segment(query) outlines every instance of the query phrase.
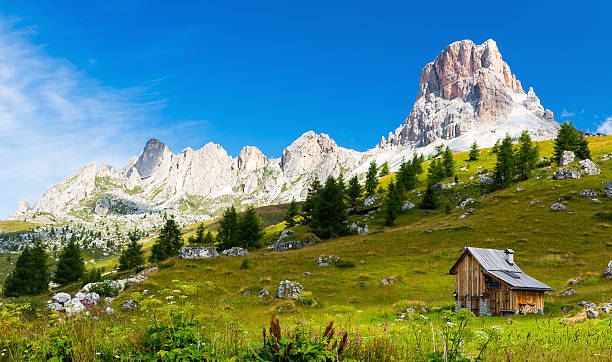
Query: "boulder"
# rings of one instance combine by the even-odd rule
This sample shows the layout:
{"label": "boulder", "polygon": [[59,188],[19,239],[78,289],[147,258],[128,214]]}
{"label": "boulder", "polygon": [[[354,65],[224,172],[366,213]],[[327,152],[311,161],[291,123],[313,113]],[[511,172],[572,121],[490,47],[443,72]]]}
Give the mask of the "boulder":
{"label": "boulder", "polygon": [[70,315],[71,314],[78,314],[86,309],[85,307],[78,298],[73,298],[70,302],[65,305],[65,312]]}
{"label": "boulder", "polygon": [[109,199],[103,197],[97,200],[94,207],[94,213],[99,216],[103,216],[107,215],[110,210],[111,204]]}
{"label": "boulder", "polygon": [[385,285],[393,284],[397,282],[397,278],[392,276],[390,276],[383,278],[381,281],[382,284]]}
{"label": "boulder", "polygon": [[593,189],[583,189],[580,193],[579,195],[583,197],[587,197],[591,198],[599,196],[600,192],[599,190]]}
{"label": "boulder", "polygon": [[259,294],[258,297],[260,298],[264,298],[269,296],[270,294],[268,290],[266,289],[262,289]]}
{"label": "boulder", "polygon": [[458,209],[462,209],[462,210],[467,206],[476,202],[477,200],[473,198],[467,198],[467,199],[461,202],[456,208]]}
{"label": "boulder", "polygon": [[612,198],[612,181],[607,181],[604,187],[605,193],[608,198]]}
{"label": "boulder", "polygon": [[560,168],[554,173],[553,178],[557,180],[575,179],[579,179],[581,177],[579,172],[571,168],[563,167],[564,168]]}
{"label": "boulder", "polygon": [[223,255],[230,256],[243,256],[248,255],[248,251],[249,250],[238,247],[232,247],[234,248],[223,250],[222,253]]}
{"label": "boulder", "polygon": [[551,205],[550,210],[553,211],[562,211],[566,210],[566,209],[565,205],[559,203],[555,203]]}
{"label": "boulder", "polygon": [[71,296],[67,293],[62,292],[54,295],[53,294],[52,301],[52,302],[57,303],[64,305],[71,300]]}
{"label": "boulder", "polygon": [[64,308],[64,306],[62,304],[54,302],[47,304],[47,309],[52,310],[58,310],[58,311]]}
{"label": "boulder", "polygon": [[368,233],[369,231],[367,224],[362,227],[356,224],[357,223],[353,223],[349,226],[349,230],[353,233],[357,234],[361,234]]}
{"label": "boulder", "polygon": [[416,205],[413,203],[409,201],[405,201],[402,206],[402,211],[407,211],[415,207]]}
{"label": "boulder", "polygon": [[478,177],[479,182],[483,184],[489,185],[493,184],[493,179],[487,176],[482,176],[482,175]]}
{"label": "boulder", "polygon": [[597,168],[597,165],[589,159],[586,159],[581,161],[580,160],[579,164],[583,172],[587,175],[597,175],[601,173],[601,170]]}
{"label": "boulder", "polygon": [[586,308],[586,314],[588,319],[595,319],[599,317],[599,312],[596,310],[592,308],[588,308],[587,310]]}
{"label": "boulder", "polygon": [[135,309],[137,306],[136,302],[130,299],[121,304],[121,308],[126,309]]}
{"label": "boulder", "polygon": [[575,156],[574,152],[565,150],[562,154],[560,160],[560,166],[566,166],[573,162],[574,162]]}
{"label": "boulder", "polygon": [[375,195],[367,197],[364,200],[364,206],[372,206],[376,200],[377,201],[379,198],[379,197]]}
{"label": "boulder", "polygon": [[603,275],[604,278],[612,278],[612,260],[610,260],[606,269]]}
{"label": "boulder", "polygon": [[75,294],[75,298],[79,298],[77,299],[81,300],[85,299],[86,295],[86,294],[80,291]]}
{"label": "boulder", "polygon": [[611,304],[607,304],[607,305],[600,306],[598,309],[603,312],[609,315],[612,310],[612,306]]}
{"label": "boulder", "polygon": [[327,255],[329,256],[320,256],[316,261],[317,265],[321,266],[322,267],[328,266],[328,265],[339,261],[340,259],[341,258]]}
{"label": "boulder", "polygon": [[565,291],[560,294],[562,296],[571,296],[575,294],[575,290],[572,288],[569,289]]}
{"label": "boulder", "polygon": [[277,251],[282,251],[292,249],[300,248],[309,245],[313,245],[315,241],[311,241],[307,243],[300,241],[277,241],[276,243],[267,247],[268,250]]}
{"label": "boulder", "polygon": [[86,305],[88,305],[93,306],[97,304],[100,299],[100,297],[97,293],[93,292],[85,295],[83,299],[80,300]]}
{"label": "boulder", "polygon": [[179,254],[180,258],[185,259],[210,259],[219,257],[219,253],[212,247],[208,246],[186,246],[181,249]]}
{"label": "boulder", "polygon": [[281,232],[279,236],[278,241],[280,241],[285,238],[290,237],[295,235],[295,233],[293,230],[287,229]]}
{"label": "boulder", "polygon": [[278,287],[277,298],[284,299],[296,299],[300,297],[303,290],[304,289],[302,285],[296,282],[294,282],[287,280],[285,280],[280,282]]}

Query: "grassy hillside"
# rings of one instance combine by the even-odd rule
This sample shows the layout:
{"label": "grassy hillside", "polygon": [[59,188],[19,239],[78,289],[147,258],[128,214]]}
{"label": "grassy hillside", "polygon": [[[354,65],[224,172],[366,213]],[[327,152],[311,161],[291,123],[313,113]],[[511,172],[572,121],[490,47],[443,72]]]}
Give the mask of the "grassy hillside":
{"label": "grassy hillside", "polygon": [[[608,342],[598,340],[582,345],[578,338],[580,327],[563,327],[558,323],[570,323],[579,311],[578,301],[612,302],[612,280],[600,277],[612,255],[612,199],[600,195],[598,203],[578,195],[585,188],[603,190],[603,183],[612,180],[612,161],[600,163],[601,174],[574,180],[549,180],[556,167],[537,170],[532,178],[501,191],[488,192],[477,182],[479,166],[492,171],[496,156],[483,149],[481,160],[467,163],[467,153],[455,154],[457,165],[459,179],[463,184],[445,191],[442,202],[453,206],[448,214],[441,208],[430,212],[416,208],[401,214],[394,227],[384,227],[381,214],[365,218],[370,233],[328,240],[300,249],[281,252],[262,250],[250,252],[247,270],[242,268],[244,257],[222,257],[212,260],[182,260],[174,257],[145,282],[133,286],[112,302],[119,315],[116,319],[103,317],[96,327],[100,334],[123,328],[136,329],[139,337],[151,318],[151,311],[162,314],[160,309],[174,301],[195,318],[203,322],[202,333],[226,348],[232,343],[242,346],[261,340],[261,328],[268,325],[271,315],[279,315],[283,327],[300,321],[320,327],[333,320],[346,331],[384,340],[389,332],[410,340],[417,322],[395,321],[401,306],[414,303],[435,311],[453,306],[454,276],[445,275],[466,246],[515,250],[515,262],[525,272],[557,290],[545,296],[545,315],[514,316],[505,333],[515,334],[512,344],[501,345],[490,358],[501,359],[507,349],[515,352],[516,360],[536,358],[531,352],[542,354],[542,358],[557,360],[567,359],[602,360],[612,348]],[[287,301],[274,298],[258,298],[259,291],[264,288],[275,294],[281,280],[300,282],[308,293],[305,302]],[[265,240],[271,243],[284,228],[282,220],[287,204],[257,209],[266,224]],[[602,154],[612,152],[612,136],[589,139],[593,161],[598,162]],[[321,255],[331,255],[354,263],[354,268],[320,267],[314,262]],[[464,211],[455,207],[468,197],[477,198],[473,215],[460,219]],[[127,299],[139,300],[144,307],[133,312],[122,312],[120,306]],[[506,323],[504,318],[484,317],[475,322],[481,328]],[[548,336],[568,332],[577,333],[572,345]],[[568,281],[577,278],[583,282],[573,286],[576,295],[563,298],[560,293],[568,288]],[[294,239],[311,238],[307,226],[296,226]],[[552,142],[538,142],[541,156],[551,157]],[[182,301],[168,297],[186,289],[185,284],[194,288]],[[567,207],[567,211],[553,212],[549,206],[559,201]],[[594,337],[600,338],[597,322],[588,321]],[[408,199],[418,204],[420,189],[408,194]],[[388,276],[396,278],[396,283],[384,286],[380,280]],[[207,222],[207,228],[215,230],[217,221]],[[135,343],[123,337],[117,345]],[[195,225],[185,230],[186,237],[195,231]],[[352,221],[364,221],[364,216],[352,216]],[[390,181],[391,175],[381,179],[382,186]],[[387,356],[410,356],[407,351]],[[562,306],[573,312],[567,316],[561,310]],[[432,313],[432,321],[438,321],[441,315]],[[546,345],[535,342],[537,338],[548,341]],[[533,342],[539,349],[530,351]]]}

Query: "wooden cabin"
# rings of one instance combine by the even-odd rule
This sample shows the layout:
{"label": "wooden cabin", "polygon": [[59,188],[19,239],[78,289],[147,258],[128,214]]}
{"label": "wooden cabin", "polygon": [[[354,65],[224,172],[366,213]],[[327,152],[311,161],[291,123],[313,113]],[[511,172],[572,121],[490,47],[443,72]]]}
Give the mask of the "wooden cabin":
{"label": "wooden cabin", "polygon": [[455,275],[455,290],[454,294],[456,309],[467,308],[478,316],[484,315],[497,316],[531,313],[543,314],[544,304],[544,293],[553,289],[524,273],[514,262],[514,253],[512,249],[503,250],[466,247],[463,253],[452,267],[448,274]]}

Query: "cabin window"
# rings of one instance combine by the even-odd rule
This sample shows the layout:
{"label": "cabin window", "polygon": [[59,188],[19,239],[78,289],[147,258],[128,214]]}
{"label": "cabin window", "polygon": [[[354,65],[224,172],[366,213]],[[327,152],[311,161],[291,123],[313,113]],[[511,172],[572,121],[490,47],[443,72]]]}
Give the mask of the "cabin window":
{"label": "cabin window", "polygon": [[487,287],[490,289],[497,289],[501,288],[501,283],[499,282],[494,281],[490,281],[488,282],[487,283]]}

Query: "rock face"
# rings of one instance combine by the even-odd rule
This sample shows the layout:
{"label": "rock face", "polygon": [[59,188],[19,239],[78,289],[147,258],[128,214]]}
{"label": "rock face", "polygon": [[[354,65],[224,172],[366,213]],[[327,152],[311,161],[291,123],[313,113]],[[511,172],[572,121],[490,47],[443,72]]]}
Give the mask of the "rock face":
{"label": "rock face", "polygon": [[17,210],[13,218],[21,218],[26,217],[28,212],[30,209],[30,204],[28,198],[24,198],[20,200],[18,205]]}
{"label": "rock face", "polygon": [[92,162],[66,179],[62,182],[50,188],[44,193],[42,198],[33,207],[34,211],[42,211],[53,212],[70,210],[70,208],[78,205],[80,201],[84,199],[95,190],[96,167],[96,163]]}
{"label": "rock face", "polygon": [[[433,62],[427,64],[422,70],[418,93],[413,109],[402,125],[386,138],[382,138],[379,147],[400,146],[422,147],[438,140],[448,140],[466,135],[472,135],[465,141],[467,148],[480,132],[486,137],[478,137],[478,145],[488,144],[508,133],[515,135],[527,128],[534,139],[549,139],[555,136],[559,126],[554,120],[552,112],[544,109],[531,87],[526,95],[520,82],[512,73],[508,65],[504,62],[495,42],[491,39],[478,46],[468,39],[450,44],[444,49]],[[497,133],[494,137],[490,137],[491,132]]]}

